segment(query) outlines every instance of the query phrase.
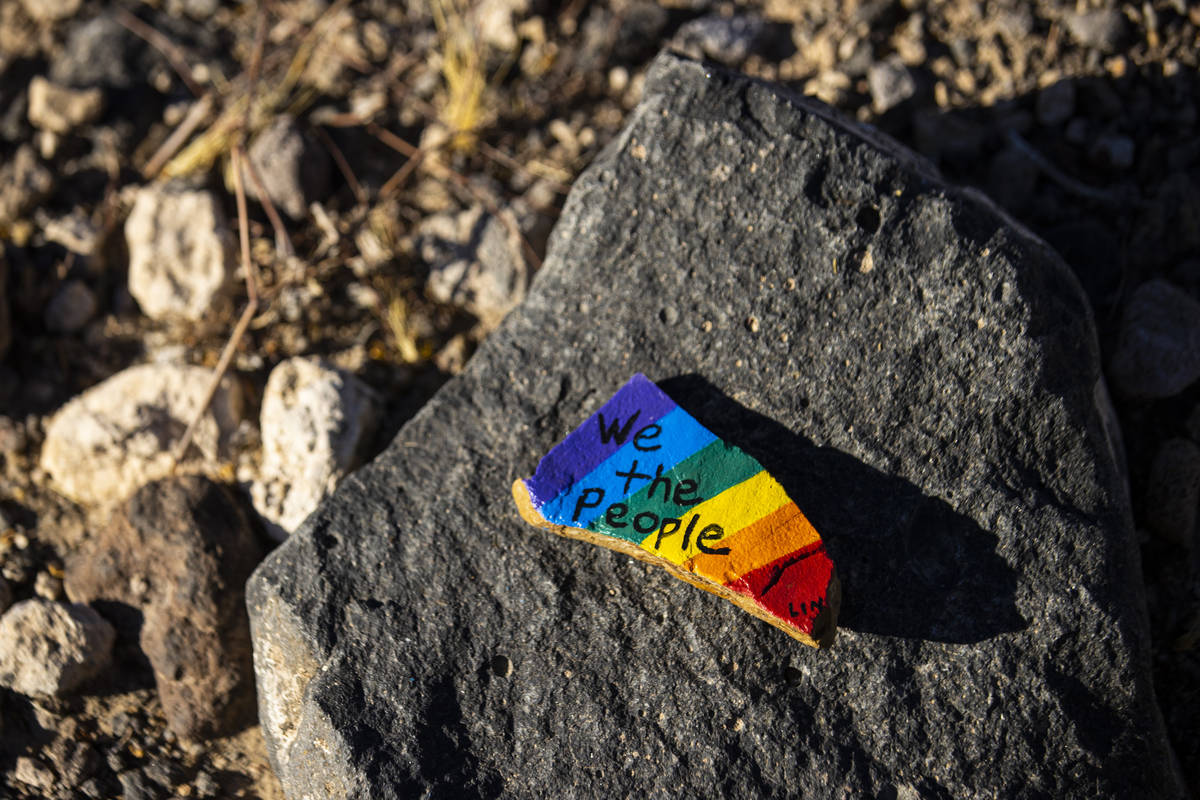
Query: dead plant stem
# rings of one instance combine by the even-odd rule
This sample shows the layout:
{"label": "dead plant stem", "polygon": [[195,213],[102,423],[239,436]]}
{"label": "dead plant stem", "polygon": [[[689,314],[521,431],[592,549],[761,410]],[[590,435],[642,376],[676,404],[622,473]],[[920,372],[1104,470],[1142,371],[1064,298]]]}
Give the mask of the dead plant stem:
{"label": "dead plant stem", "polygon": [[238,215],[241,258],[245,276],[247,303],[220,357],[202,402],[176,447],[173,457],[172,472],[182,459],[194,435],[195,430],[206,412],[232,360],[233,355],[258,307],[258,284],[255,266],[250,256],[249,228],[244,186],[242,176],[242,155],[240,143],[234,143],[231,155]]}

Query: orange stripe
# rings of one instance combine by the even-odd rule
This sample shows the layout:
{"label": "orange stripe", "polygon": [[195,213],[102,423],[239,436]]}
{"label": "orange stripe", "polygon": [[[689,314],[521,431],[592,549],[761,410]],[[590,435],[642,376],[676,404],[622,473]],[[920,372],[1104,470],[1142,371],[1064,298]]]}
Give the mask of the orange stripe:
{"label": "orange stripe", "polygon": [[683,568],[722,584],[730,584],[739,577],[817,541],[821,538],[794,502],[788,503],[721,541],[722,547],[729,547],[731,552],[727,555],[697,554],[683,564]]}

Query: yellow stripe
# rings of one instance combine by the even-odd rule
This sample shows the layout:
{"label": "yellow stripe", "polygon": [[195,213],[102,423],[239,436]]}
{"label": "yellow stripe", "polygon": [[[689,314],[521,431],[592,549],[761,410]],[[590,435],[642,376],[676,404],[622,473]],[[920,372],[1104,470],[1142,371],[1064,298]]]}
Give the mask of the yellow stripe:
{"label": "yellow stripe", "polygon": [[[654,548],[659,535],[656,530],[639,543],[642,548],[679,565],[701,552],[697,546],[700,533],[711,524],[719,525],[724,532],[722,539],[730,539],[733,535],[790,502],[782,486],[764,470],[750,478],[726,490],[693,508],[681,518],[679,528],[673,533],[663,536],[659,548]],[[704,542],[711,549],[727,546],[721,540],[713,539],[711,532]],[[692,530],[685,549],[683,543],[689,526]]]}

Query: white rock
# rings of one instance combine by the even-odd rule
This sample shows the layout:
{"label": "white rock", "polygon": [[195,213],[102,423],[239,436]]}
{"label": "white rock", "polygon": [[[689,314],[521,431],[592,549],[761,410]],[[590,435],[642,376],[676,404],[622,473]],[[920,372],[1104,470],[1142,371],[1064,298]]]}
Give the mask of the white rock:
{"label": "white rock", "polygon": [[520,250],[520,242],[499,219],[477,206],[457,214],[438,214],[423,220],[418,229],[417,242],[421,258],[432,268],[425,288],[433,299],[458,306],[477,316],[489,327],[493,327],[524,298],[529,280],[529,273]]}
{"label": "white rock", "polygon": [[179,317],[198,321],[208,312],[214,299],[232,278],[233,258],[230,233],[223,213],[214,195],[209,191],[187,189],[176,185],[149,185],[138,190],[125,230],[129,253],[129,290],[147,316],[156,319]]}
{"label": "white rock", "polygon": [[65,19],[75,14],[81,6],[82,0],[22,0],[22,4],[26,12],[31,18],[43,22]]}
{"label": "white rock", "polygon": [[529,11],[529,0],[481,0],[475,8],[479,30],[485,42],[505,52],[515,51],[520,42],[513,22],[514,16],[521,17]]}
{"label": "white rock", "polygon": [[30,82],[28,90],[28,117],[31,124],[37,128],[57,134],[65,134],[78,127],[93,121],[99,116],[103,108],[103,93],[99,88],[75,89],[53,83],[41,76],[35,76]]}
{"label": "white rock", "polygon": [[356,466],[360,450],[374,428],[376,405],[375,393],[351,374],[330,367],[314,359],[294,358],[283,362],[272,370],[264,391],[261,410],[262,464],[259,478],[250,487],[252,500],[270,534],[281,541],[297,528],[346,474]]}
{"label": "white rock", "polygon": [[26,695],[37,696],[58,696],[68,693],[108,665],[115,637],[114,627],[88,606],[77,604],[70,605],[39,599],[31,599],[16,604],[0,618],[0,684]]}
{"label": "white rock", "polygon": [[24,756],[18,758],[12,775],[22,783],[44,790],[49,790],[53,788],[55,783],[55,776],[53,771],[39,760]]}
{"label": "white rock", "polygon": [[89,256],[94,254],[101,232],[91,220],[89,215],[80,208],[76,208],[72,213],[59,217],[53,217],[39,210],[35,212],[35,219],[47,241],[54,242],[79,255]]}
{"label": "white rock", "polygon": [[[201,404],[213,371],[199,367],[154,363],[127,368],[68,402],[48,422],[40,463],[62,493],[85,506],[119,502],[145,483],[168,475],[172,464],[171,451]],[[226,376],[196,430],[188,454],[179,468],[186,472],[214,472],[223,440],[235,429],[241,415],[241,399],[237,384]]]}

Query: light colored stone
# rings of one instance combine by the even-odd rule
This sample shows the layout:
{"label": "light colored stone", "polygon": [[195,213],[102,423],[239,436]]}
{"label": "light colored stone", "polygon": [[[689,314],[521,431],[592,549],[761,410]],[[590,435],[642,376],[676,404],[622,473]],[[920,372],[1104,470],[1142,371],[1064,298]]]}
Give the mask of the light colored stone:
{"label": "light colored stone", "polygon": [[[676,47],[696,58],[709,58],[731,66],[739,64],[749,56],[760,39],[765,27],[763,19],[755,15],[725,16],[718,14],[711,14],[689,21],[679,28],[673,41]],[[666,14],[660,10],[659,14],[648,18],[644,21],[652,26],[661,27],[666,21]]]}
{"label": "light colored stone", "polygon": [[264,391],[261,413],[263,460],[259,479],[251,485],[251,498],[270,535],[281,541],[299,526],[346,474],[356,466],[361,449],[374,428],[376,407],[375,393],[351,374],[330,367],[314,359],[294,358],[280,363],[271,373]]}
{"label": "light colored stone", "polygon": [[873,64],[868,71],[868,82],[874,111],[879,114],[883,114],[912,97],[916,91],[916,84],[912,73],[898,56],[894,55]]}
{"label": "light colored stone", "polygon": [[[63,494],[82,504],[101,505],[120,501],[142,485],[167,475],[172,467],[172,449],[199,408],[211,379],[212,371],[201,367],[154,363],[128,368],[76,397],[61,408],[48,422],[40,463]],[[186,472],[214,472],[223,441],[236,427],[241,415],[241,398],[237,383],[225,378],[195,432],[192,445],[179,468]]]}
{"label": "light colored stone", "polygon": [[64,604],[40,599],[31,599],[16,604],[0,618],[0,684],[26,695],[37,696],[60,696],[68,693],[108,665],[115,636],[114,627],[88,606]]}
{"label": "light colored stone", "polygon": [[35,76],[30,82],[28,92],[28,117],[31,124],[40,129],[58,134],[65,134],[96,119],[103,109],[103,91],[97,88],[75,89],[58,85],[41,76]]}
{"label": "light colored stone", "polygon": [[125,230],[129,253],[129,290],[147,316],[156,319],[179,317],[196,321],[209,312],[212,302],[231,279],[233,271],[232,242],[224,214],[214,195],[209,191],[188,189],[177,185],[149,185],[138,190]]}
{"label": "light colored stone", "polygon": [[32,758],[23,756],[17,759],[13,775],[20,782],[46,791],[54,787],[55,778],[53,771],[40,761]]}
{"label": "light colored stone", "polygon": [[80,8],[83,0],[21,0],[21,4],[28,15],[35,20],[42,22],[50,22],[65,19],[74,15]]}
{"label": "light colored stone", "polygon": [[524,298],[529,280],[529,274],[517,238],[501,220],[477,206],[462,212],[437,214],[424,220],[418,228],[417,244],[421,258],[431,267],[426,287],[430,296],[437,301],[455,305],[479,317],[487,327],[493,327]]}
{"label": "light colored stone", "polygon": [[53,217],[38,210],[36,217],[37,224],[41,227],[42,234],[47,240],[61,245],[65,248],[80,255],[89,256],[94,253],[101,233],[87,213],[81,208],[76,208],[72,213],[59,217]]}
{"label": "light colored stone", "polygon": [[521,18],[529,11],[529,0],[480,0],[475,9],[480,31],[485,42],[501,51],[510,52],[515,50],[520,42],[514,23],[514,17]]}

